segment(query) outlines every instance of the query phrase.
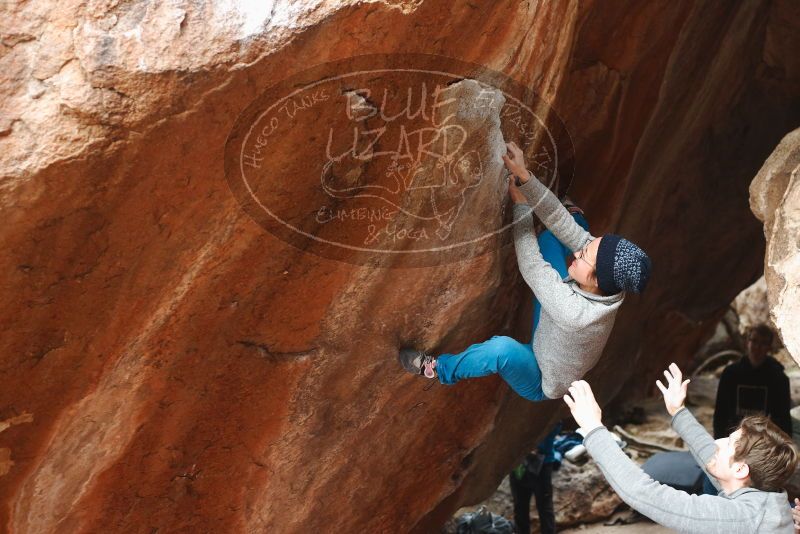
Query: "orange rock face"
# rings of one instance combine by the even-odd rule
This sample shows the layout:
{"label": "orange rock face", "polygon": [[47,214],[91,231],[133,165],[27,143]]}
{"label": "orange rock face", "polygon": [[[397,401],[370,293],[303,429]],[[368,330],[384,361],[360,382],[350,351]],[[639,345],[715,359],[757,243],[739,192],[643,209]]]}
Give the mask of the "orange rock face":
{"label": "orange rock face", "polygon": [[[798,125],[798,12],[794,1],[754,2],[541,3],[400,1],[276,3],[271,10],[248,9],[246,3],[68,2],[4,5],[0,51],[0,206],[3,216],[0,424],[0,526],[10,532],[431,532],[456,508],[485,497],[560,411],[560,401],[527,404],[495,377],[444,387],[403,374],[395,360],[397,348],[406,342],[451,352],[500,332],[526,339],[530,295],[518,277],[512,248],[503,239],[443,261],[415,262],[361,253],[335,258],[268,232],[248,212],[226,178],[226,145],[239,117],[267,88],[312,66],[361,54],[428,53],[485,66],[526,86],[566,125],[574,150],[571,194],[586,210],[595,234],[613,230],[641,244],[654,260],[654,275],[646,295],[628,299],[602,360],[588,378],[605,401],[620,391],[642,393],[665,362],[685,357],[732,298],[761,272],[764,247],[760,226],[747,209],[747,185],[783,135]],[[506,222],[496,176],[475,189],[482,202],[465,202],[451,231],[457,236],[480,224],[494,229]],[[320,176],[288,169],[274,178],[288,193],[274,201],[298,220],[315,211]],[[494,142],[471,147],[496,175],[497,124],[488,116],[457,124]],[[311,165],[308,144],[321,142],[295,133],[285,164]],[[336,191],[364,186],[355,164],[334,172]],[[435,215],[449,214],[461,197],[449,195],[442,210],[418,200]],[[545,142],[534,136],[527,147],[530,159]],[[362,240],[355,229],[334,236]],[[446,178],[471,183],[461,170]]]}

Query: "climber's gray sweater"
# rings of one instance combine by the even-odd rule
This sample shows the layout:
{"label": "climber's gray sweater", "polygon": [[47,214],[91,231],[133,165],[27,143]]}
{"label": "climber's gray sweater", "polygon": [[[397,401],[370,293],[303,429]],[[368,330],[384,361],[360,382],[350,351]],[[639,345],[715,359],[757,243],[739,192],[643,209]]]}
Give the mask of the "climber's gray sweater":
{"label": "climber's gray sweater", "polygon": [[[599,427],[588,433],[584,440],[585,446],[616,493],[630,506],[659,524],[683,533],[712,534],[734,534],[773,533],[790,534],[794,532],[791,511],[786,492],[766,492],[751,488],[741,488],[728,495],[721,491],[718,496],[704,495],[692,495],[655,482],[623,453],[619,446],[605,427]],[[683,408],[672,418],[672,427],[684,440],[695,459],[707,474],[706,465],[714,456],[716,447],[713,439],[697,421],[687,409]],[[709,474],[712,483],[719,489],[719,482]]]}
{"label": "climber's gray sweater", "polygon": [[581,379],[598,361],[614,324],[615,316],[624,298],[624,291],[611,296],[600,296],[582,290],[570,276],[562,280],[558,273],[542,256],[532,228],[531,209],[558,240],[574,252],[581,249],[595,238],[577,224],[552,192],[534,177],[520,187],[531,207],[515,203],[513,210],[516,223],[514,227],[514,240],[519,270],[541,305],[541,315],[531,344],[542,373],[542,390],[549,399],[563,396],[572,382]]}

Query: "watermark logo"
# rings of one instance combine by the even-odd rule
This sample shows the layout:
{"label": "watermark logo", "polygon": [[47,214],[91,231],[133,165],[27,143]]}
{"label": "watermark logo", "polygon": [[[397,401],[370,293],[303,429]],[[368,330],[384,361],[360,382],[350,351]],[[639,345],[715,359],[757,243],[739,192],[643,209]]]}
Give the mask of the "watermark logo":
{"label": "watermark logo", "polygon": [[226,177],[234,194],[248,214],[265,229],[291,245],[314,254],[351,263],[393,267],[426,266],[461,260],[491,251],[510,241],[511,216],[508,204],[506,169],[500,156],[506,152],[505,142],[514,141],[525,150],[527,168],[557,193],[564,194],[573,174],[573,147],[562,121],[544,101],[519,82],[487,68],[440,56],[399,54],[359,56],[316,66],[272,85],[241,114],[227,140],[225,156]]}

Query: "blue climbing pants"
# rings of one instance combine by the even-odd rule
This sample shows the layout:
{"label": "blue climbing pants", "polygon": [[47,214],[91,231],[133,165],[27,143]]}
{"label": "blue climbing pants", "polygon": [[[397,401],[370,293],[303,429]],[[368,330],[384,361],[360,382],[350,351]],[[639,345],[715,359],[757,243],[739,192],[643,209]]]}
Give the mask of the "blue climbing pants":
{"label": "blue climbing pants", "polygon": [[[533,337],[541,312],[541,306],[534,296],[531,344],[523,344],[507,336],[494,336],[489,340],[471,345],[463,352],[456,354],[442,354],[437,359],[436,369],[440,382],[447,385],[454,384],[462,379],[486,376],[492,374],[499,374],[515,392],[524,398],[533,402],[547,399],[542,390],[542,378],[539,366],[532,349]],[[544,259],[554,267],[564,279],[567,275],[566,259],[572,252],[548,230],[540,235],[537,240]],[[579,225],[588,231],[588,223],[582,215],[575,213],[573,217]]]}

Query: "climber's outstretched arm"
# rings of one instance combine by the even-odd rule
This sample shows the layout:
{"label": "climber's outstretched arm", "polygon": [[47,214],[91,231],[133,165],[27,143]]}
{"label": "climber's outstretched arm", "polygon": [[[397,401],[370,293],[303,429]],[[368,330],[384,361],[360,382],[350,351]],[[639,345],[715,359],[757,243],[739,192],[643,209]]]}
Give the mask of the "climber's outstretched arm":
{"label": "climber's outstretched arm", "polygon": [[574,252],[583,248],[589,242],[595,238],[576,223],[572,216],[553,193],[526,169],[523,152],[515,143],[511,142],[506,145],[508,150],[507,154],[503,156],[503,160],[509,171],[519,178],[521,185],[519,189],[523,194],[536,215],[558,240]]}
{"label": "climber's outstretched arm", "polygon": [[513,213],[515,222],[513,231],[515,250],[519,269],[524,279],[542,306],[559,325],[566,329],[576,327],[576,319],[589,304],[584,298],[579,296],[563,282],[560,274],[543,257],[533,231],[532,217],[524,196],[516,186],[512,177],[508,182],[509,193],[513,202]]}

